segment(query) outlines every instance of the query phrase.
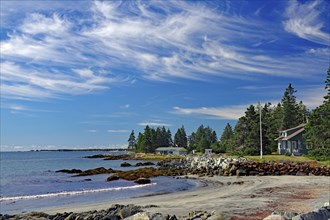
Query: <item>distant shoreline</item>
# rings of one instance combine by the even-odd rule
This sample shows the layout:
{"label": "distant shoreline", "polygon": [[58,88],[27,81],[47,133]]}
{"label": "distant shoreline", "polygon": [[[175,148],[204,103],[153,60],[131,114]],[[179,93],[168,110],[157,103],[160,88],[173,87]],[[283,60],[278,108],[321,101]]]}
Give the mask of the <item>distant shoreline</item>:
{"label": "distant shoreline", "polygon": [[128,149],[122,148],[115,148],[111,149],[107,148],[103,149],[95,148],[97,149],[61,149],[49,150],[43,149],[45,150],[30,150],[30,152],[56,152],[71,151],[69,152],[74,151],[88,151],[86,152],[95,151],[128,151]]}

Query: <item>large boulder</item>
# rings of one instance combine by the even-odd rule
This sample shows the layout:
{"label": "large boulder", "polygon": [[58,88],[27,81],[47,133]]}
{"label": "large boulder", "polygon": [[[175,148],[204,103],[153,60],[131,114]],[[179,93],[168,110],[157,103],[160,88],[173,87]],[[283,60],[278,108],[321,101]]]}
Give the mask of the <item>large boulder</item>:
{"label": "large boulder", "polygon": [[123,164],[122,162],[120,166],[123,167],[131,167],[132,165],[131,164],[127,162],[123,162]]}
{"label": "large boulder", "polygon": [[113,181],[118,180],[121,178],[117,175],[112,175],[108,177],[107,180],[108,181]]}
{"label": "large boulder", "polygon": [[330,213],[326,208],[323,208],[307,213],[299,215],[298,215],[292,218],[292,220],[326,220],[330,219]]}
{"label": "large boulder", "polygon": [[151,180],[148,178],[139,178],[133,182],[136,182],[134,183],[141,184],[147,184],[151,183]]}
{"label": "large boulder", "polygon": [[143,162],[139,162],[135,165],[136,167],[143,166],[151,166],[156,165],[152,162],[147,162],[141,163]]}

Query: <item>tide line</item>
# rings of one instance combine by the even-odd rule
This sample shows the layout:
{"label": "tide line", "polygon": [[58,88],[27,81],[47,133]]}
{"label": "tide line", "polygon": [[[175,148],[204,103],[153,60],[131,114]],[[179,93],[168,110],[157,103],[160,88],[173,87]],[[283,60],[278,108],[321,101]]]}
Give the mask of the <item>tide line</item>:
{"label": "tide line", "polygon": [[133,189],[151,186],[154,185],[158,184],[156,183],[149,183],[151,184],[138,185],[122,187],[103,188],[99,189],[84,190],[76,191],[67,191],[52,193],[43,194],[33,195],[28,195],[9,197],[0,197],[0,202],[9,201],[25,200],[32,199],[44,198],[60,196],[67,196],[84,194],[93,193],[103,192],[114,191],[125,190],[129,189]]}

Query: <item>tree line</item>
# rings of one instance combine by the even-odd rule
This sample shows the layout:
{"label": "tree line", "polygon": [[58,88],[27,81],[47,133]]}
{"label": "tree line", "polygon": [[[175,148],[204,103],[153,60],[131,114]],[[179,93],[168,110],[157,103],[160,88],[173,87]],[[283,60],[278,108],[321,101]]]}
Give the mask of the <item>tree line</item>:
{"label": "tree line", "polygon": [[260,150],[260,115],[261,113],[263,154],[269,154],[277,150],[277,143],[275,140],[278,136],[280,131],[295,127],[303,123],[307,123],[305,128],[306,132],[304,136],[308,146],[313,149],[327,149],[328,153],[330,146],[330,82],[330,66],[327,72],[326,85],[327,94],[324,98],[324,103],[310,113],[302,101],[297,101],[295,94],[297,92],[290,83],[286,89],[280,102],[275,105],[269,102],[263,105],[251,105],[245,110],[245,115],[239,118],[234,128],[228,123],[224,129],[219,140],[215,131],[208,126],[200,125],[196,131],[187,136],[184,126],[178,129],[174,136],[174,141],[172,138],[171,131],[165,127],[153,129],[146,125],[143,133],[139,133],[135,140],[134,129],[131,133],[128,142],[131,149],[137,149],[135,151],[153,153],[157,147],[167,147],[172,146],[185,148],[189,151],[196,150],[202,152],[208,148],[212,148],[214,152],[219,153],[241,154],[248,155],[258,155]]}

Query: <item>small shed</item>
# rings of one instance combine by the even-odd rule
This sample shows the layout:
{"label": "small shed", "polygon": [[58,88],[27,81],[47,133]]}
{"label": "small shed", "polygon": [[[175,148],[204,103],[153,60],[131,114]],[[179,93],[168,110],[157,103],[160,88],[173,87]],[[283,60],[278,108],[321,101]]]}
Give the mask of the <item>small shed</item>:
{"label": "small shed", "polygon": [[212,149],[205,149],[205,153],[206,155],[211,154],[212,154]]}
{"label": "small shed", "polygon": [[157,148],[156,151],[157,154],[168,155],[185,155],[187,154],[187,150],[185,148],[175,147],[159,147],[161,148]]}

